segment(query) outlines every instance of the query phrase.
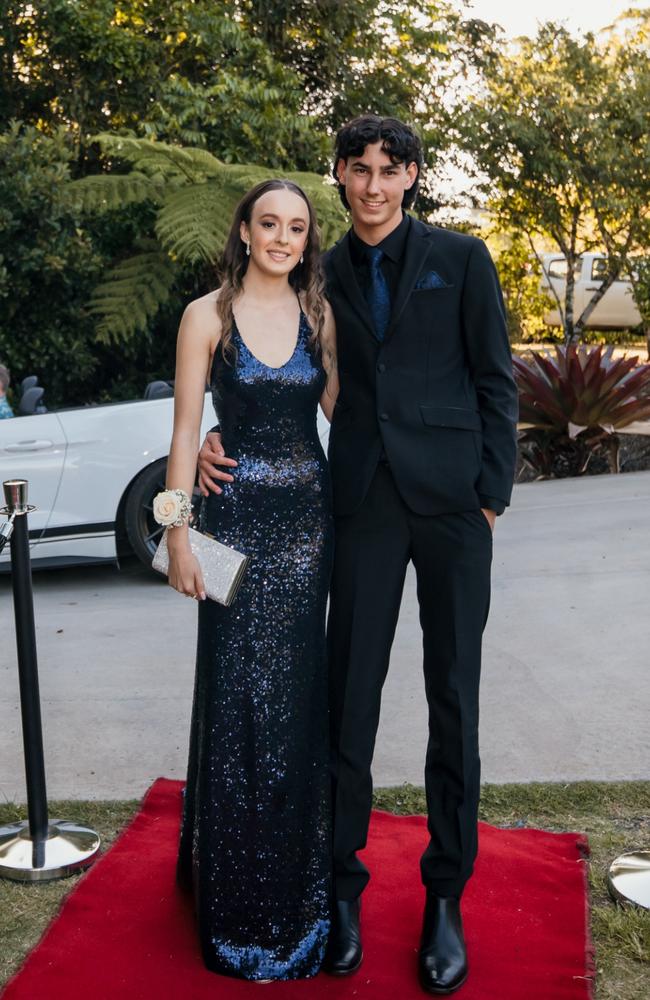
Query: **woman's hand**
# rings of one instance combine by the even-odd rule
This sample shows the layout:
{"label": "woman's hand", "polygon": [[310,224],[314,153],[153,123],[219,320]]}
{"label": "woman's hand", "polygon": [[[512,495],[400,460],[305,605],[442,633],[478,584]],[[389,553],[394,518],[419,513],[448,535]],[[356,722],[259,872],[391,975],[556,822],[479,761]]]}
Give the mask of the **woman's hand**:
{"label": "woman's hand", "polygon": [[200,565],[187,540],[186,545],[168,546],[169,556],[169,565],[168,580],[169,584],[181,593],[196,599],[206,600],[204,581]]}

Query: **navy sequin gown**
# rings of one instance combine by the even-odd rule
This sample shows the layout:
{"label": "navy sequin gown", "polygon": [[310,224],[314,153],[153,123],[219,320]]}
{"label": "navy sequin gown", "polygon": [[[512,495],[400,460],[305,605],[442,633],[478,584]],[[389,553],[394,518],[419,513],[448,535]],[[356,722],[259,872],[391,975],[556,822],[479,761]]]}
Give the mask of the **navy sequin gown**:
{"label": "navy sequin gown", "polygon": [[325,620],[333,541],[329,472],[317,432],[317,407],[326,379],[321,363],[307,343],[312,329],[301,310],[296,349],[287,363],[277,369],[264,365],[249,351],[233,323],[236,362],[226,363],[217,347],[211,373],[211,388],[226,454],[238,461],[234,481],[203,501],[200,526],[252,558],[240,590],[230,609],[209,600],[199,603],[198,643],[188,766],[177,867],[178,882],[193,890],[203,961],[214,972],[249,979],[292,979],[314,975],[321,965],[329,929],[331,861]]}

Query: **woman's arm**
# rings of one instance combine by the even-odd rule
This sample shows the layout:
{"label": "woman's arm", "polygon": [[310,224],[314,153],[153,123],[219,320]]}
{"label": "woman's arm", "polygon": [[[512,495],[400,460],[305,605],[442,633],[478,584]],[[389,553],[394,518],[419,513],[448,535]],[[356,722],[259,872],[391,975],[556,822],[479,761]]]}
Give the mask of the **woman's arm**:
{"label": "woman's arm", "polygon": [[339,391],[339,383],[337,361],[336,334],[336,327],[333,312],[330,303],[326,301],[325,320],[321,336],[322,359],[327,376],[326,384],[319,403],[327,419],[331,422],[335,405]]}
{"label": "woman's arm", "polygon": [[[217,320],[212,295],[189,303],[182,316],[177,341],[175,380],[173,433],[167,469],[166,489],[182,489],[191,497],[195,481],[197,456],[207,374]],[[169,529],[167,538],[170,560],[169,583],[183,593],[204,598],[204,585],[199,565],[190,548],[188,528],[187,524]]]}

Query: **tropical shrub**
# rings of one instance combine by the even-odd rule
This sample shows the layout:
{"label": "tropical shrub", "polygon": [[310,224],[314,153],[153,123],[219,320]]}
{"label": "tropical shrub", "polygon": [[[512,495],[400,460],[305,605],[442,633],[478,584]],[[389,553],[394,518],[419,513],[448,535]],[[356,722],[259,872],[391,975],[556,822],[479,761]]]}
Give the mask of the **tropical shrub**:
{"label": "tropical shrub", "polygon": [[513,362],[519,393],[519,422],[525,426],[520,437],[522,457],[525,463],[541,477],[584,474],[594,454],[605,452],[611,472],[619,472],[619,430],[638,420],[650,419],[650,364],[637,365],[638,357],[613,358],[613,347],[557,346],[551,351],[531,351],[528,357],[514,357]]}
{"label": "tropical shrub", "polygon": [[84,306],[101,273],[102,259],[65,194],[69,180],[69,151],[63,129],[48,137],[32,127],[25,128],[15,121],[0,137],[0,357],[11,369],[14,389],[25,375],[37,374],[46,388],[48,404],[69,399],[74,388],[92,382],[99,361],[92,350],[93,327]]}
{"label": "tropical shrub", "polygon": [[152,231],[156,209],[149,203],[123,204],[90,218],[70,196],[70,138],[63,128],[50,135],[16,121],[0,136],[0,361],[10,367],[16,405],[16,390],[24,376],[36,374],[45,389],[45,403],[48,408],[139,397],[150,380],[172,377],[178,318],[186,301],[213,286],[214,276],[207,277],[196,268],[186,270],[156,317],[156,324],[129,342],[121,342],[117,351],[114,345],[97,339],[95,318],[88,309],[89,298],[114,262],[129,256],[140,234]]}

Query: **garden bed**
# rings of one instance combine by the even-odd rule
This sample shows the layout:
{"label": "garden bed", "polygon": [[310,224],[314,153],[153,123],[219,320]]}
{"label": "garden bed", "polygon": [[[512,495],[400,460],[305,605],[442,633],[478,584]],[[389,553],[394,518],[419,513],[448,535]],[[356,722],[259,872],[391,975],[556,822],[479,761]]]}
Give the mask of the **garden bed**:
{"label": "garden bed", "polygon": [[[621,433],[619,457],[621,473],[650,470],[650,434],[631,434]],[[525,483],[540,481],[540,477],[523,462],[520,451],[518,459],[515,479],[515,483]],[[585,475],[596,475],[610,473],[606,454],[596,454],[589,462]],[[570,475],[560,462],[554,468],[554,474],[552,478],[566,478]]]}

